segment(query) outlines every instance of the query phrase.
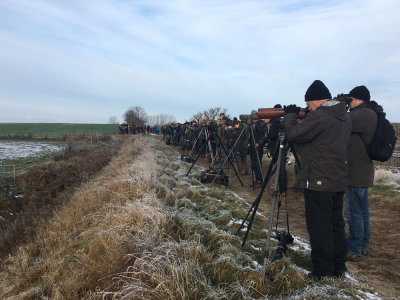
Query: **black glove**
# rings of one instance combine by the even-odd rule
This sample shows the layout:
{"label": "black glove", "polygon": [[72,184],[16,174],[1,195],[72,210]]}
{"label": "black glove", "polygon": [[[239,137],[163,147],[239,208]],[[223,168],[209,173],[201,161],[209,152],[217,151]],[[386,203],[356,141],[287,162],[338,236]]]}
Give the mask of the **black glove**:
{"label": "black glove", "polygon": [[285,115],[291,113],[295,113],[297,115],[299,113],[300,109],[300,107],[299,107],[294,104],[290,104],[292,105],[284,106],[284,109]]}

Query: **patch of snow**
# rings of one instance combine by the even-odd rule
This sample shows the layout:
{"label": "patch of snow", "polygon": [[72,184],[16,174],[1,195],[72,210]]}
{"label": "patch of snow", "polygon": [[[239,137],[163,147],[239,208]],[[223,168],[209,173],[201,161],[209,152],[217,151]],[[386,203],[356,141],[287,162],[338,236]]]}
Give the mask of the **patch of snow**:
{"label": "patch of snow", "polygon": [[251,248],[256,251],[262,251],[262,248],[256,247],[253,245],[251,245]]}
{"label": "patch of snow", "polygon": [[292,250],[299,251],[311,251],[311,247],[309,243],[302,241],[299,237],[293,236],[294,240],[294,242],[292,246],[290,247]]}
{"label": "patch of snow", "polygon": [[381,300],[382,298],[376,293],[372,294],[374,293],[365,292],[360,290],[357,291],[359,297],[361,298],[359,299],[372,300]]}
{"label": "patch of snow", "polygon": [[17,159],[35,156],[57,151],[59,151],[63,148],[58,144],[50,143],[51,142],[15,141],[0,141],[0,157],[3,159]]}
{"label": "patch of snow", "polygon": [[253,266],[257,269],[261,269],[262,268],[262,264],[261,266],[257,261],[253,260],[252,263]]}

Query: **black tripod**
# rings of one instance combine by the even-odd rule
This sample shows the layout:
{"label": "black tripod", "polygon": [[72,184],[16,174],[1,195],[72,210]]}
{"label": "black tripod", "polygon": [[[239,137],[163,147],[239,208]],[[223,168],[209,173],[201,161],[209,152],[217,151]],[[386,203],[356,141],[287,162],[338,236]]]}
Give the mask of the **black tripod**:
{"label": "black tripod", "polygon": [[[199,152],[198,156],[196,158],[192,164],[186,175],[187,177],[191,171],[193,167],[196,163],[202,153],[204,149],[207,145],[211,148],[210,141],[211,137],[216,137],[220,144],[226,156],[228,156],[227,150],[220,139],[220,137],[216,134],[215,134],[214,130],[211,130],[211,134],[209,135],[207,134],[206,140]],[[243,184],[237,171],[235,167],[232,162],[233,161],[229,161],[229,162],[233,169],[238,179],[242,185],[243,187]],[[214,159],[212,156],[212,161],[213,163]]]}
{"label": "black tripod", "polygon": [[280,120],[279,132],[278,137],[278,142],[275,148],[272,156],[272,160],[263,181],[260,192],[255,200],[252,204],[246,216],[236,233],[237,236],[252,212],[252,214],[248,224],[247,229],[242,242],[243,247],[245,243],[250,230],[260,202],[264,191],[269,181],[275,173],[274,183],[274,187],[272,195],[272,202],[268,227],[268,232],[265,251],[264,252],[264,264],[263,273],[265,274],[266,261],[269,256],[270,241],[276,201],[278,195],[286,194],[287,190],[287,176],[285,167],[287,152],[290,149],[294,156],[297,164],[300,166],[299,160],[293,145],[288,142],[285,136],[283,124],[283,116]]}
{"label": "black tripod", "polygon": [[[232,158],[235,152],[236,146],[240,139],[242,135],[246,133],[248,128],[250,128],[250,137],[252,141],[250,144],[254,147],[254,150],[257,156],[257,165],[262,175],[262,171],[261,162],[257,153],[256,145],[255,141],[253,128],[251,125],[251,120],[250,122],[250,126],[246,121],[245,125],[240,133],[233,146],[229,153],[225,159],[221,167],[218,171],[217,175],[219,175],[221,171],[229,160],[230,165],[231,163],[232,165]],[[243,184],[238,174],[237,175],[239,180],[242,186],[243,186]],[[254,179],[252,176],[253,188],[254,190]],[[215,181],[216,177],[215,177],[212,183]],[[225,154],[226,152],[224,148]]]}

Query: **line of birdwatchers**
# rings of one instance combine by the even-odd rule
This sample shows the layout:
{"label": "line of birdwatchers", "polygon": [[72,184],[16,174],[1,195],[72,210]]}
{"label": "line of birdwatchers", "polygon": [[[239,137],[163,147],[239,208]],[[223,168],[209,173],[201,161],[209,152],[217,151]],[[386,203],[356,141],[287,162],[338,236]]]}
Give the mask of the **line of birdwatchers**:
{"label": "line of birdwatchers", "polygon": [[153,126],[147,125],[137,126],[133,124],[131,124],[127,122],[123,122],[123,123],[119,125],[119,133],[120,135],[131,134],[138,134],[136,133],[148,134],[152,133],[155,134],[159,134],[160,132],[160,126]]}
{"label": "line of birdwatchers", "polygon": [[[298,120],[299,107],[292,105],[284,106],[284,129],[287,140],[297,146],[301,164],[299,184],[304,193],[306,222],[311,244],[312,272],[308,275],[310,279],[318,280],[324,277],[342,277],[347,270],[345,264],[346,260],[356,262],[368,254],[370,233],[370,219],[368,205],[368,187],[373,186],[374,174],[374,165],[367,152],[366,147],[372,140],[377,126],[377,115],[373,109],[382,109],[375,101],[371,101],[370,92],[365,86],[357,86],[349,92],[349,113],[345,103],[332,97],[329,90],[321,80],[315,80],[306,91],[305,98],[309,111],[304,119]],[[256,163],[257,155],[261,161],[265,144],[272,153],[278,140],[279,120],[273,119],[252,121],[256,147],[252,147],[248,132],[239,139],[235,149],[238,168],[243,175],[249,175],[247,157],[250,153],[252,170],[258,183],[263,181],[262,175]],[[221,145],[227,145],[228,150],[238,138],[244,124],[235,119],[230,122],[222,113],[216,124],[207,124],[207,134],[216,133],[210,137],[216,142],[211,144],[220,161],[224,161],[225,155]],[[196,143],[196,149],[192,149],[194,141],[200,136],[205,124],[194,122],[185,126],[167,126],[161,129],[167,144],[181,145],[182,149],[199,151],[206,140]],[[343,201],[345,197],[344,214],[349,224],[349,236],[346,241],[343,213]]]}

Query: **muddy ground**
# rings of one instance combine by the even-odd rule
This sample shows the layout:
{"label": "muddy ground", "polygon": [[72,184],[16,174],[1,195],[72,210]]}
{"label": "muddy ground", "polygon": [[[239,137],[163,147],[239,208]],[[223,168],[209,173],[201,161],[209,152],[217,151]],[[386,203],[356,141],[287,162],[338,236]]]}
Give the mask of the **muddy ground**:
{"label": "muddy ground", "polygon": [[[371,232],[369,253],[359,262],[346,262],[349,274],[363,285],[367,285],[369,289],[377,293],[384,299],[400,299],[400,255],[399,251],[400,247],[400,211],[392,207],[385,207],[379,204],[370,197],[370,210]],[[295,177],[292,165],[287,167],[289,178],[287,200],[289,213],[290,231],[293,235],[300,237],[309,242],[309,238],[306,227],[303,192],[295,192]],[[245,199],[250,203],[254,201],[260,190],[259,186],[253,190],[251,175],[245,176],[241,175],[241,179],[244,185],[242,188],[232,168],[229,173],[230,186],[228,188],[235,192]],[[271,199],[272,187],[269,185],[269,200],[266,199],[265,192],[260,204],[259,211],[268,216],[271,208]],[[285,227],[285,211],[281,208],[280,226]],[[264,175],[268,166],[268,162],[264,162],[263,167]],[[208,165],[204,162],[199,163],[206,168]],[[346,233],[348,232],[346,223]]]}

